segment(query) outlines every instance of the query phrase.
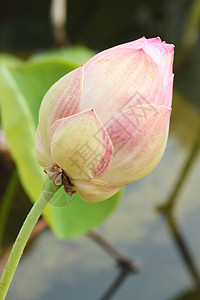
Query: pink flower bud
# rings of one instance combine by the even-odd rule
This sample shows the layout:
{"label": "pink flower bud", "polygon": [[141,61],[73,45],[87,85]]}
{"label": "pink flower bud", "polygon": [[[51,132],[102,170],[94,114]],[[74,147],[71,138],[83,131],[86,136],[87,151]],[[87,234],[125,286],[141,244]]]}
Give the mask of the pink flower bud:
{"label": "pink flower bud", "polygon": [[36,135],[35,151],[37,159],[51,179],[57,182],[61,182],[61,173],[66,192],[71,195],[75,191],[84,200],[90,202],[102,201],[110,197],[127,184],[142,178],[151,172],[162,158],[167,142],[171,110],[173,79],[172,67],[173,63],[174,46],[163,42],[158,38],[147,39],[143,37],[135,41],[111,48],[96,55],[85,64],[64,76],[51,87],[44,97],[39,111],[39,123]]}

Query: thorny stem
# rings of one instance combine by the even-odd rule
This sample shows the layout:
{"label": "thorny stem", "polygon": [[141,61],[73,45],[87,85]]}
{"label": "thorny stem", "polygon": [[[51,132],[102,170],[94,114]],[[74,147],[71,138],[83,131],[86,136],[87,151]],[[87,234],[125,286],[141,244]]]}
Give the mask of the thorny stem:
{"label": "thorny stem", "polygon": [[4,300],[19,262],[22,255],[25,247],[33,229],[37,222],[44,209],[48,203],[60,186],[56,186],[51,180],[47,185],[33,206],[31,210],[25,220],[14,244],[10,255],[0,281],[0,300]]}

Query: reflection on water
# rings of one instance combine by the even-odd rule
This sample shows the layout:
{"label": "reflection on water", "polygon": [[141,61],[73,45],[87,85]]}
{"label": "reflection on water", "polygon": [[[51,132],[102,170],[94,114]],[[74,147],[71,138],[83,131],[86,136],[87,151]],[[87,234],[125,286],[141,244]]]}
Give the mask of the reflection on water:
{"label": "reflection on water", "polygon": [[[25,255],[17,271],[7,298],[13,300],[41,300],[66,299],[75,300],[79,299],[92,300],[108,299],[112,295],[112,300],[168,300],[175,299],[196,300],[200,298],[192,277],[183,261],[171,236],[165,221],[161,215],[157,213],[155,207],[165,201],[172,188],[188,154],[191,145],[197,131],[199,115],[195,112],[176,95],[174,102],[174,113],[168,145],[164,157],[158,166],[149,176],[138,182],[128,185],[125,191],[123,199],[117,210],[97,231],[102,235],[124,255],[136,261],[140,266],[140,271],[136,274],[128,274],[124,271],[120,273],[120,269],[110,257],[96,244],[87,237],[81,237],[65,242],[58,241],[48,229],[35,240],[32,247]],[[200,265],[200,229],[199,182],[200,157],[198,157],[179,195],[177,208],[175,212],[176,220],[191,254],[195,261],[195,266],[198,272]],[[121,287],[117,284],[121,281]],[[112,294],[116,287],[116,293]]]}

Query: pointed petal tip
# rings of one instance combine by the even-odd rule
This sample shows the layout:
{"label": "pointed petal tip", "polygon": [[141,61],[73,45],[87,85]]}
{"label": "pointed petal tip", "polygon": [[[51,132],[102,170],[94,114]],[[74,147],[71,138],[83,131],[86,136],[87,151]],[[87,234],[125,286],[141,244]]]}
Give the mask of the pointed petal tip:
{"label": "pointed petal tip", "polygon": [[40,131],[43,139],[45,143],[49,145],[49,130],[52,124],[57,120],[61,118],[66,117],[70,115],[75,114],[81,111],[81,102],[83,83],[84,71],[84,67],[82,66],[68,73],[52,85],[45,95],[40,106],[39,117]]}
{"label": "pointed petal tip", "polygon": [[95,177],[106,172],[111,163],[112,158],[113,146],[109,136],[98,117],[94,109],[90,109],[75,115],[58,120],[52,125],[50,130],[51,142],[51,152],[52,156],[58,165],[63,169],[70,179],[87,179]]}
{"label": "pointed petal tip", "polygon": [[[170,115],[171,115],[171,108],[163,105],[155,105],[150,108],[147,104],[129,109],[121,114],[118,118],[116,123],[110,125],[117,128],[118,136],[111,137],[114,147],[113,159],[110,167],[106,173],[98,179],[104,180],[113,186],[125,184],[136,181],[144,177],[152,171],[158,163],[162,157],[166,146],[168,136]],[[135,116],[139,116],[140,119],[135,119]],[[131,134],[126,134],[128,130]],[[127,131],[123,131],[125,127]],[[143,111],[144,113],[142,118]]]}

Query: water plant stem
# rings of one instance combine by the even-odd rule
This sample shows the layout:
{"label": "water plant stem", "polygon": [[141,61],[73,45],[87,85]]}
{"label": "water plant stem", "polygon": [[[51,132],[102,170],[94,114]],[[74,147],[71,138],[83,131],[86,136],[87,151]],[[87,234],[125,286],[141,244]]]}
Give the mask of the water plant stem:
{"label": "water plant stem", "polygon": [[200,149],[200,125],[194,142],[183,167],[181,171],[177,181],[169,197],[165,203],[157,207],[158,212],[162,214],[168,226],[170,232],[173,238],[177,248],[184,262],[186,267],[190,274],[195,284],[200,292],[200,276],[198,268],[194,258],[180,230],[176,221],[175,214],[175,210],[177,205],[177,201],[180,191],[184,184],[186,179],[189,174],[196,159],[199,153]]}
{"label": "water plant stem", "polygon": [[122,269],[118,275],[109,287],[107,291],[105,293],[100,300],[109,300],[113,298],[116,293],[125,281],[127,278],[127,276],[131,274],[129,269]]}
{"label": "water plant stem", "polygon": [[195,140],[192,146],[184,165],[183,166],[178,177],[177,181],[170,195],[165,203],[157,207],[157,210],[163,214],[168,215],[166,214],[171,214],[174,210],[174,208],[177,204],[177,199],[181,189],[183,186],[187,177],[188,176],[199,153],[200,149],[200,125],[199,128],[197,132]]}
{"label": "water plant stem", "polygon": [[4,300],[7,294],[10,285],[19,262],[22,255],[25,247],[33,229],[42,213],[44,209],[48,203],[60,186],[56,186],[51,180],[47,185],[33,206],[31,210],[25,220],[14,244],[10,255],[0,281],[0,300]]}
{"label": "water plant stem", "polygon": [[124,269],[128,270],[133,273],[137,273],[139,271],[139,267],[133,261],[128,258],[125,257],[118,251],[106,240],[100,235],[96,232],[92,231],[87,234],[87,235],[90,239],[97,243],[103,250],[113,258],[115,259],[115,260],[122,269]]}

